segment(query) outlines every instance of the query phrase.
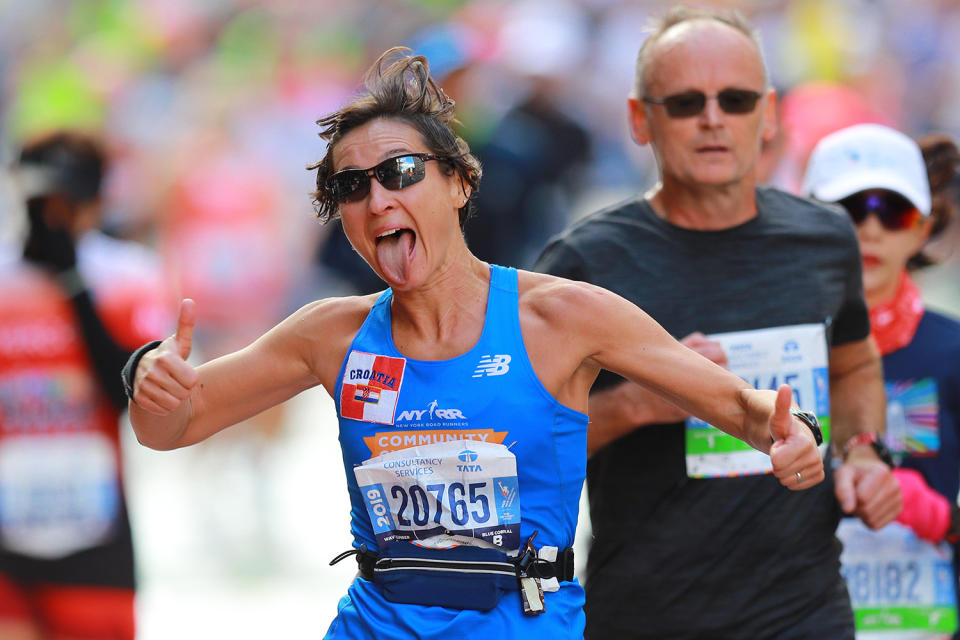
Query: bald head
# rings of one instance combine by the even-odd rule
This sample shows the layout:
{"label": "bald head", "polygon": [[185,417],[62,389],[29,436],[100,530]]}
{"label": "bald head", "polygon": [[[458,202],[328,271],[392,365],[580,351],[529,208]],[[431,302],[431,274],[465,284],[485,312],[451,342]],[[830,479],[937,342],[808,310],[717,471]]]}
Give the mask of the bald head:
{"label": "bald head", "polygon": [[[670,56],[662,55],[679,47],[692,44],[705,55],[738,56],[748,56],[754,59],[749,66],[755,66],[764,87],[770,84],[757,32],[752,27],[737,11],[691,8],[679,6],[672,9],[660,20],[652,26],[651,34],[642,45],[638,54],[633,92],[633,97],[645,96],[658,75],[672,73]],[[755,78],[744,78],[746,82]]]}

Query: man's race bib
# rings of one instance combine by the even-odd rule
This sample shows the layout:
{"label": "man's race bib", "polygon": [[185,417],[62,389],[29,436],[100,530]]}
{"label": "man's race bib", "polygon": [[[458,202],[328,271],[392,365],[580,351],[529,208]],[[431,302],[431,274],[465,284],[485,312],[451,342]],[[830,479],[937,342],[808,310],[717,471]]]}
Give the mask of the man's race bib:
{"label": "man's race bib", "polygon": [[408,448],[373,457],[353,469],[370,518],[379,548],[383,551],[390,542],[415,540],[419,545],[442,548],[458,544],[495,547],[507,554],[520,547],[520,508],[515,456],[504,445],[474,440],[458,440]]}
{"label": "man's race bib", "polygon": [[[807,324],[757,330],[714,334],[707,337],[721,344],[731,371],[758,389],[775,389],[786,382],[793,390],[794,398],[799,408],[816,413],[825,439],[820,451],[824,451],[829,443],[829,398],[828,355],[824,324]],[[686,462],[688,476],[694,478],[716,478],[770,473],[772,468],[769,456],[754,449],[746,443],[697,418],[691,417],[686,422]]]}
{"label": "man's race bib", "polygon": [[859,519],[843,518],[836,534],[844,544],[841,556],[842,569],[855,613],[857,638],[882,638],[893,639],[950,636],[957,628],[956,581],[952,566],[952,548],[946,543],[935,545],[921,540],[907,527],[895,522],[878,531],[869,530]]}
{"label": "man's race bib", "polygon": [[57,434],[9,437],[0,440],[0,534],[5,548],[31,557],[53,559],[104,543],[113,533],[120,502],[117,471],[114,449],[106,436],[98,433]]}
{"label": "man's race bib", "polygon": [[938,390],[936,380],[932,378],[886,382],[887,406],[887,428],[885,436],[886,443],[895,456],[932,456],[938,454],[940,447]]}

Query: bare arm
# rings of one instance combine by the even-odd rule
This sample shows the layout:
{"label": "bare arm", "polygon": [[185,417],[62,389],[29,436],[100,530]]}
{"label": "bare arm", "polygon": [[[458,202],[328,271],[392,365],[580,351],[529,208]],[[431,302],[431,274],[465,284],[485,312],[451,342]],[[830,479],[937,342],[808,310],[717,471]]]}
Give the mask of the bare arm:
{"label": "bare arm", "polygon": [[[687,413],[694,415],[743,440],[760,451],[768,452],[770,445],[769,420],[773,412],[774,392],[756,391],[743,380],[678,342],[646,314],[630,302],[600,289],[591,292],[599,298],[590,305],[602,309],[595,315],[609,320],[604,326],[594,330],[596,348],[590,357],[599,367],[613,371],[657,394]],[[760,412],[751,415],[750,410]]]}
{"label": "bare arm", "polygon": [[[611,388],[591,392],[589,400],[590,429],[588,433],[588,456],[596,451],[637,428],[650,425],[680,422],[688,418],[689,414],[652,392],[637,384],[626,381]],[[726,367],[727,360],[720,343],[709,339],[699,331],[682,338],[679,342],[721,366]]]}
{"label": "bare arm", "polygon": [[[574,407],[587,405],[586,397],[597,371],[602,368],[615,372],[663,398],[683,411],[698,417],[770,455],[776,476],[790,488],[805,488],[823,479],[822,461],[809,429],[790,415],[791,391],[785,384],[777,391],[758,391],[733,374],[675,340],[650,317],[630,302],[608,291],[588,284],[553,279],[535,296],[539,301],[533,303],[546,326],[523,330],[529,351],[532,343],[535,358],[552,364],[536,371],[562,402]],[[552,369],[577,371],[566,380],[550,380]],[[571,348],[560,351],[554,347],[558,339]],[[797,483],[795,477],[799,470],[804,482]],[[593,375],[579,375],[585,369]],[[556,364],[566,362],[566,367]]]}
{"label": "bare arm", "polygon": [[832,439],[840,450],[852,436],[862,432],[874,432],[882,435],[885,431],[885,394],[880,356],[871,338],[831,348],[829,361]]}
{"label": "bare arm", "polygon": [[[831,412],[833,430],[831,437],[838,451],[842,451],[848,440],[857,434],[873,432],[882,435],[885,431],[885,394],[880,357],[872,338],[831,348],[830,356]],[[872,446],[865,444],[851,449],[844,463],[835,473],[835,492],[842,509],[861,518],[868,527],[878,529],[889,523],[900,513],[902,506],[900,486],[890,468],[878,458]]]}
{"label": "bare arm", "polygon": [[311,363],[312,351],[308,328],[316,321],[310,317],[316,310],[315,305],[302,309],[247,347],[195,368],[185,361],[191,351],[195,306],[192,300],[185,300],[181,305],[177,331],[156,349],[147,353],[140,362],[135,373],[133,401],[129,403],[131,422],[141,444],[157,449],[172,449],[196,443],[231,425],[253,416],[262,411],[322,382],[328,385],[333,381],[319,378]]}

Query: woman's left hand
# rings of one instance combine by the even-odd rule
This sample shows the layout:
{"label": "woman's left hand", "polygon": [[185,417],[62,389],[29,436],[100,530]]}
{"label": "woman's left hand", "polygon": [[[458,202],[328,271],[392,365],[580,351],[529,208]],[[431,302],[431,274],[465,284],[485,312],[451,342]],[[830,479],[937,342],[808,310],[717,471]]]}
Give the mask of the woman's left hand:
{"label": "woman's left hand", "polygon": [[807,489],[821,482],[825,476],[822,458],[813,434],[808,426],[791,414],[792,398],[792,389],[784,383],[777,390],[772,413],[769,409],[770,392],[745,391],[748,416],[766,412],[768,416],[769,435],[772,440],[769,451],[774,474],[787,489],[794,490]]}

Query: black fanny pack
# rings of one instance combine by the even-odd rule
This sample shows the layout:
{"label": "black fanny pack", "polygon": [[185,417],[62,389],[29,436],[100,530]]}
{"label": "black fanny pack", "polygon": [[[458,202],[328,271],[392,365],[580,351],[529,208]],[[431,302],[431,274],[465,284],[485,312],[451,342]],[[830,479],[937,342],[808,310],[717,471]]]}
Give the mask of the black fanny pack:
{"label": "black fanny pack", "polygon": [[504,592],[518,590],[520,578],[556,578],[561,581],[571,581],[574,576],[573,548],[559,552],[554,562],[532,557],[527,553],[515,559],[496,549],[462,545],[448,549],[428,549],[405,542],[393,543],[381,555],[370,551],[365,546],[342,553],[331,561],[331,566],[351,555],[356,554],[360,574],[363,578],[381,585],[386,599],[390,602],[450,607],[460,609],[491,610],[497,605]]}

